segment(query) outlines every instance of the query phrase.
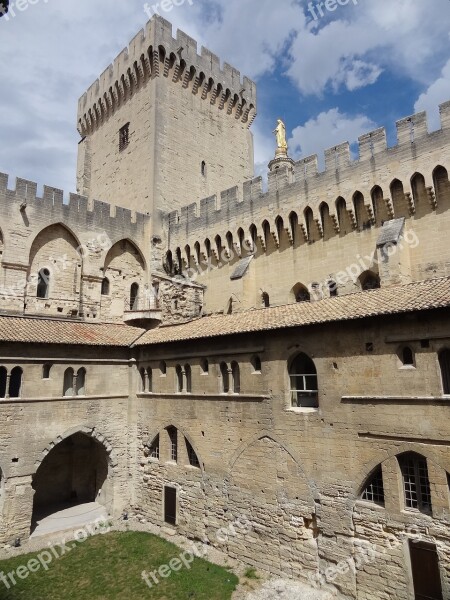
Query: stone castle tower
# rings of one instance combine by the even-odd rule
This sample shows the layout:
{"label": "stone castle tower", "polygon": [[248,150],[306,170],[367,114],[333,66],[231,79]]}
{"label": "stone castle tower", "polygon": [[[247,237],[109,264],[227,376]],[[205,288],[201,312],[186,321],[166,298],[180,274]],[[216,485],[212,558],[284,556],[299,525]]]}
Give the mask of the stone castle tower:
{"label": "stone castle tower", "polygon": [[219,58],[204,48],[197,55],[197,42],[181,31],[173,38],[171,23],[156,15],[136,36],[79,100],[77,123],[82,138],[79,144],[77,176],[77,192],[91,199],[113,200],[116,205],[150,215],[157,224],[159,211],[168,212],[216,193],[228,185],[253,177],[253,140],[249,128],[256,114],[256,85],[246,77],[242,80],[238,71],[225,63],[221,70]]}

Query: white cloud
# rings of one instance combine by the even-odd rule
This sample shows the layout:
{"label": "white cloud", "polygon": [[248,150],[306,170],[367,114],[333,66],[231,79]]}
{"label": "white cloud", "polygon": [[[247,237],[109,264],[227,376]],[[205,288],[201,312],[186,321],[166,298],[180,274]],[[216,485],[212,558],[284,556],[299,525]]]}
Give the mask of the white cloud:
{"label": "white cloud", "polygon": [[324,150],[346,141],[352,144],[363,134],[376,129],[377,125],[364,115],[349,116],[340,112],[338,108],[334,108],[328,111],[320,113],[315,119],[311,119],[301,126],[295,128],[289,141],[290,154],[297,158],[301,156],[304,157],[314,154],[319,154],[319,162],[323,168],[324,157],[323,154]]}
{"label": "white cloud", "polygon": [[[448,57],[448,35],[450,19],[450,3],[446,0],[433,0],[433,4],[411,0],[363,0],[343,6],[320,21],[308,23],[305,0],[285,0],[281,3],[270,0],[193,0],[163,15],[204,45],[251,77],[273,72],[279,60],[301,93],[321,95],[344,88],[354,91],[373,84],[385,69],[404,77],[409,77],[430,88],[417,104],[432,104],[446,92],[447,71],[437,80]],[[75,190],[75,169],[78,135],[75,128],[77,99],[146,22],[142,0],[129,0],[125,4],[106,0],[66,0],[62,2],[40,0],[10,20],[0,19],[0,54],[2,58],[2,81],[0,133],[0,169],[71,190]],[[270,130],[263,134],[256,120],[255,129],[256,162],[262,163],[271,158],[273,148]],[[326,130],[326,146],[352,136],[351,132],[342,128],[337,141]],[[365,117],[349,117],[354,125]]]}
{"label": "white cloud", "polygon": [[420,96],[415,104],[415,112],[427,111],[430,130],[435,130],[440,128],[439,105],[440,104],[450,99],[450,59],[444,67],[440,77],[422,94]]}

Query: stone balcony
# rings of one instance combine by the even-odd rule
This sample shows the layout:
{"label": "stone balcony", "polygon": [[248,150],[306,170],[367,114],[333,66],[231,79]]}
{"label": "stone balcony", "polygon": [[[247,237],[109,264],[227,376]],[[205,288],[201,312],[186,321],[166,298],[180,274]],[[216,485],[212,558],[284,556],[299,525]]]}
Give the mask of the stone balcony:
{"label": "stone balcony", "polygon": [[156,327],[162,322],[162,313],[158,299],[153,296],[138,296],[138,297],[127,300],[125,304],[123,320],[128,325],[149,329]]}

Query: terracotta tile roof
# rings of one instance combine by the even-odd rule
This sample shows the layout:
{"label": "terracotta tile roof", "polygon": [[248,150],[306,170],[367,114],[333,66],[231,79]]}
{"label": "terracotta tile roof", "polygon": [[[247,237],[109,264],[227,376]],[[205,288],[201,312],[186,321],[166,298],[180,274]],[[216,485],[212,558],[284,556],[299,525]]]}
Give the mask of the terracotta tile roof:
{"label": "terracotta tile roof", "polygon": [[204,317],[178,326],[165,326],[149,331],[139,338],[136,345],[148,345],[194,339],[206,338],[250,332],[273,330],[283,328],[359,319],[372,316],[394,314],[445,307],[450,307],[450,277],[447,277],[357,293],[310,303],[300,303],[252,310],[235,314]]}
{"label": "terracotta tile roof", "polygon": [[5,316],[0,316],[0,341],[45,344],[64,344],[94,346],[129,346],[141,336],[145,330],[124,325],[116,324],[99,324],[79,322],[74,322],[52,319]]}

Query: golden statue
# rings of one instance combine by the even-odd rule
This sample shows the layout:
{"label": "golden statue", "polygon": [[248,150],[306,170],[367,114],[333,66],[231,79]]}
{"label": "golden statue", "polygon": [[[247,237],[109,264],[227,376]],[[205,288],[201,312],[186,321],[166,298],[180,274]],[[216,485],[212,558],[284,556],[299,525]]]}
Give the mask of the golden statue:
{"label": "golden statue", "polygon": [[276,134],[277,146],[277,150],[276,155],[287,155],[288,147],[286,139],[286,129],[285,125],[281,119],[278,119],[278,124],[276,129],[272,132]]}

